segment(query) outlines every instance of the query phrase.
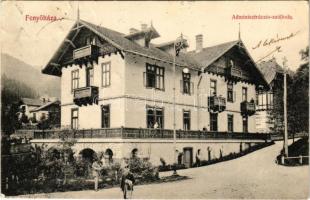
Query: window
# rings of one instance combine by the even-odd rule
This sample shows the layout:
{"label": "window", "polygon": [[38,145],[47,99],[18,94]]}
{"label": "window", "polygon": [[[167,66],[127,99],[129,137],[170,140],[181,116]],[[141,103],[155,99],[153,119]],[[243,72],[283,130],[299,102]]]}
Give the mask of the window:
{"label": "window", "polygon": [[105,87],[110,86],[111,72],[111,62],[105,62],[107,63],[102,63],[101,68],[102,66],[102,87]]}
{"label": "window", "polygon": [[257,109],[259,110],[263,110],[272,109],[273,107],[273,92],[271,91],[267,92],[259,92],[257,95]]}
{"label": "window", "polygon": [[93,36],[90,36],[86,38],[86,45],[91,45],[89,44],[93,45],[97,45],[97,37]]}
{"label": "window", "polygon": [[243,132],[246,133],[248,132],[248,117],[243,117],[242,120],[243,128]]}
{"label": "window", "polygon": [[[163,128],[164,126],[164,115],[163,108],[154,107],[150,107],[148,106],[146,110],[147,110],[147,128],[155,128],[153,127]],[[156,122],[157,124],[155,127]]]}
{"label": "window", "polygon": [[191,121],[190,115],[190,111],[183,111],[183,129],[186,130],[190,130],[190,123],[191,125],[190,121]]}
{"label": "window", "polygon": [[146,87],[153,88],[157,89],[164,90],[164,68],[154,65],[148,64],[147,62],[146,66],[145,81],[144,79],[145,85]]}
{"label": "window", "polygon": [[101,127],[104,128],[110,128],[110,106],[108,105],[103,106],[101,108],[102,120]]}
{"label": "window", "polygon": [[267,95],[267,109],[273,109],[273,93],[272,92],[268,92]]}
{"label": "window", "polygon": [[92,86],[94,81],[94,70],[92,65],[89,65],[86,69],[86,84],[87,88],[88,86]]}
{"label": "window", "polygon": [[232,102],[233,102],[233,98],[234,100],[233,95],[233,83],[232,82],[228,82],[227,85],[227,101]]}
{"label": "window", "polygon": [[210,131],[217,131],[218,129],[218,125],[217,127],[218,123],[217,125],[218,118],[218,114],[216,113],[210,113]]}
{"label": "window", "polygon": [[36,113],[33,113],[33,119],[36,119]]}
{"label": "window", "polygon": [[210,83],[210,96],[216,96],[217,95],[216,80],[211,80]]}
{"label": "window", "polygon": [[182,84],[181,89],[182,87],[182,93],[187,94],[191,94],[192,90],[191,92],[191,74],[189,73],[184,73],[183,71],[182,75],[183,79],[182,80]]}
{"label": "window", "polygon": [[247,101],[247,88],[246,87],[242,87],[242,101]]}
{"label": "window", "polygon": [[75,108],[71,110],[71,129],[78,129],[78,110],[79,109]]}
{"label": "window", "polygon": [[227,116],[228,126],[228,132],[233,132],[233,115],[232,114],[228,114]]}
{"label": "window", "polygon": [[71,73],[71,90],[73,93],[73,90],[79,88],[79,70],[77,69],[78,70],[73,70]]}

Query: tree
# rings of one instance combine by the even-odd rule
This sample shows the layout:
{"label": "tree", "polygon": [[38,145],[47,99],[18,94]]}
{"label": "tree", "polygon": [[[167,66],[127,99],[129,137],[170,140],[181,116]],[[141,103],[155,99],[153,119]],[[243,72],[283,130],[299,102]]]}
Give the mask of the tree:
{"label": "tree", "polygon": [[35,91],[23,83],[19,81],[13,79],[7,78],[4,74],[1,78],[1,128],[3,132],[7,135],[9,135],[13,133],[16,129],[20,128],[20,123],[18,119],[17,113],[19,112],[19,103],[22,97],[34,98],[38,97]]}
{"label": "tree", "polygon": [[[288,124],[290,129],[293,133],[302,132],[309,132],[309,121],[308,123],[309,117],[309,61],[299,66],[293,77],[292,85],[289,89],[288,94]],[[305,49],[300,51],[301,60],[306,61],[309,59],[309,46]]]}

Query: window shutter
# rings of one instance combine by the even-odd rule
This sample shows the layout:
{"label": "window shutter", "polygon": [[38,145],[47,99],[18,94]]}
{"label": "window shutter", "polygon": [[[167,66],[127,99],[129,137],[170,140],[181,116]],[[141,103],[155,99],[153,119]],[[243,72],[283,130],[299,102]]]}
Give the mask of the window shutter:
{"label": "window shutter", "polygon": [[192,81],[190,85],[191,89],[190,93],[193,94],[194,94],[194,83]]}
{"label": "window shutter", "polygon": [[143,82],[145,88],[146,86],[146,72],[143,72]]}
{"label": "window shutter", "polygon": [[180,92],[183,93],[183,80],[180,80]]}

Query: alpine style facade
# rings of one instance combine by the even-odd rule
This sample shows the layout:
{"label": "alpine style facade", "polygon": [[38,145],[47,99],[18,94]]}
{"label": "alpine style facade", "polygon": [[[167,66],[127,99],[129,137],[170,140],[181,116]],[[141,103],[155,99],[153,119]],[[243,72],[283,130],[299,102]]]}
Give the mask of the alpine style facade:
{"label": "alpine style facade", "polygon": [[[211,159],[240,152],[258,143],[266,142],[268,138],[264,135],[256,133],[255,112],[256,91],[260,88],[268,89],[268,84],[243,44],[241,40],[234,41],[210,47],[203,48],[203,35],[196,35],[196,50],[187,52],[188,45],[186,40],[182,38],[162,44],[156,45],[150,41],[160,36],[153,26],[142,25],[141,30],[131,28],[129,34],[124,34],[78,19],[56,52],[42,71],[43,73],[61,77],[61,124],[63,130],[72,129],[72,137],[79,139],[74,149],[83,155],[84,150],[95,152],[105,152],[117,158],[129,157],[133,153],[148,159],[155,164],[160,164],[160,160],[164,159],[169,163],[174,163],[177,157],[178,163],[191,167],[194,161],[193,154],[198,151],[205,156],[201,159]],[[54,145],[58,137],[56,130],[35,133],[33,144],[47,143]],[[176,48],[177,44],[184,48]]]}
{"label": "alpine style facade", "polygon": [[[174,52],[173,48],[174,42],[170,42],[156,46],[151,43],[152,39],[160,36],[153,27],[144,27],[140,30],[132,30],[131,34],[125,35],[81,20],[74,25],[64,42],[43,71],[47,74],[61,76],[61,125],[75,129],[106,128],[124,127],[137,128],[152,128],[173,129],[173,81],[175,80],[176,92],[176,129],[240,132],[256,132],[255,123],[255,108],[256,90],[259,86],[266,87],[266,81],[257,68],[241,41],[234,41],[207,48],[202,48],[202,34],[196,37],[197,47],[195,51],[187,52],[185,48],[176,59],[176,65],[175,78],[172,65]],[[184,73],[185,69],[189,69],[188,73]]]}

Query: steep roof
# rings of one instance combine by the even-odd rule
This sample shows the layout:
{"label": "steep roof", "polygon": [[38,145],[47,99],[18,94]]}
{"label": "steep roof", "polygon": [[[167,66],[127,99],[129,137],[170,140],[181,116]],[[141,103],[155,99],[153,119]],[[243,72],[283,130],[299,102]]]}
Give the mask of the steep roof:
{"label": "steep roof", "polygon": [[268,88],[268,84],[263,75],[258,68],[258,67],[249,53],[241,40],[234,40],[236,41],[232,41],[213,46],[204,48],[199,52],[192,51],[188,54],[192,57],[198,62],[202,64],[204,70],[208,71],[208,67],[227,52],[231,49],[237,45],[241,47],[249,58],[252,64],[251,66],[253,66],[253,70],[257,73],[256,78],[257,79],[259,80],[260,84],[264,85],[267,89]]}
{"label": "steep roof", "polygon": [[48,107],[54,104],[59,105],[60,105],[60,101],[58,100],[54,101],[52,101],[45,104],[37,108],[30,110],[30,112],[34,112],[46,109]]}
{"label": "steep roof", "polygon": [[274,58],[267,61],[263,61],[259,63],[258,62],[258,67],[261,72],[265,78],[268,84],[270,84],[274,79],[277,74],[282,74],[284,73],[284,69],[277,63],[275,58]]}
{"label": "steep roof", "polygon": [[[116,31],[81,20],[78,22],[76,22],[72,29],[78,24],[83,26],[87,28],[95,33],[103,39],[120,50],[125,52],[147,57],[151,59],[158,60],[170,63],[174,62],[173,61],[173,56],[166,52],[156,47],[152,44],[148,47],[143,47],[127,38],[126,39],[126,35]],[[53,71],[55,67],[59,69],[60,66],[54,66],[59,65],[58,61],[60,56],[69,44],[64,40],[56,52],[42,71],[44,73],[53,75]],[[201,65],[197,62],[195,62],[191,59],[186,56],[180,56],[176,58],[176,65],[182,66],[194,69],[200,70]],[[73,36],[71,30],[65,38],[69,38]]]}
{"label": "steep roof", "polygon": [[43,105],[43,101],[39,99],[24,98],[21,98],[21,102],[26,105],[37,106],[41,106]]}
{"label": "steep roof", "polygon": [[209,47],[204,48],[199,52],[192,51],[188,53],[190,55],[199,62],[205,67],[207,67],[220,57],[235,45],[238,44],[239,40],[235,40],[237,41],[232,41]]}
{"label": "steep roof", "polygon": [[[131,53],[137,55],[143,56],[148,58],[165,62],[169,63],[173,63],[174,59],[172,55],[160,49],[164,45],[168,45],[172,42],[169,42],[165,44],[159,45],[150,44],[149,47],[144,47],[127,38],[128,36],[119,32],[100,26],[82,20],[78,20],[72,28],[80,25],[85,27],[96,34],[103,39],[121,51],[127,53]],[[233,47],[238,44],[243,45],[240,40],[237,40],[205,48],[200,52],[196,52],[194,51],[186,53],[180,53],[178,57],[176,57],[176,65],[193,69],[201,71],[202,69],[206,69],[211,64]],[[69,43],[64,41],[59,48],[52,58],[46,66],[42,71],[43,73],[56,75],[53,71],[56,67],[59,72],[59,67],[61,67],[58,62],[60,56],[63,50],[66,46],[70,45]],[[256,65],[251,57],[245,48],[244,48],[246,52],[253,64],[255,69],[258,73],[260,78],[264,84],[267,84],[266,81],[259,70],[257,69]],[[66,38],[69,38],[73,36],[72,30],[70,31]]]}

